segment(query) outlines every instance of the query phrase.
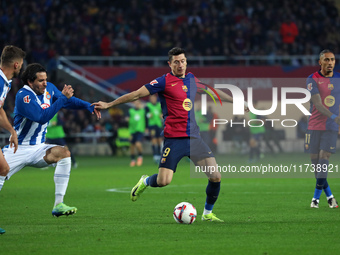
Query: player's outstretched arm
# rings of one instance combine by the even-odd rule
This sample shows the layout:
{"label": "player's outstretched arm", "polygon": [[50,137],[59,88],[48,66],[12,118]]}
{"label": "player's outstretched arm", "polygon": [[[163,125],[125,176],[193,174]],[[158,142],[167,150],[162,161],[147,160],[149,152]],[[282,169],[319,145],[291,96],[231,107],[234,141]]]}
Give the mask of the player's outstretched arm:
{"label": "player's outstretched arm", "polygon": [[18,140],[17,135],[15,131],[12,126],[8,120],[6,113],[2,107],[0,110],[0,126],[5,129],[9,131],[11,134],[9,141],[10,143],[10,145],[11,149],[14,145],[14,153],[15,153],[18,147]]}
{"label": "player's outstretched arm", "polygon": [[137,90],[130,93],[124,95],[109,103],[101,101],[91,104],[95,106],[95,109],[99,109],[100,110],[105,109],[118,105],[130,102],[137,100],[142,97],[144,97],[150,95],[150,93],[148,89],[144,86],[143,86]]}

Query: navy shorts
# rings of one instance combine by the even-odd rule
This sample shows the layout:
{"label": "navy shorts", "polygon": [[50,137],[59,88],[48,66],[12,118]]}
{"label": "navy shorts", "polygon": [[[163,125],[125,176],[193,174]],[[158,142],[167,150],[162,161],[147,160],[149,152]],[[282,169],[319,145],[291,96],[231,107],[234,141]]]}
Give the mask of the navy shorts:
{"label": "navy shorts", "polygon": [[195,164],[200,160],[205,158],[214,157],[214,155],[207,144],[203,141],[201,137],[199,138],[165,138],[164,143],[161,160],[160,161],[159,167],[166,168],[170,169],[176,172],[177,164],[182,158],[186,156],[190,158]]}
{"label": "navy shorts", "polygon": [[150,137],[153,138],[157,138],[161,137],[162,128],[159,127],[155,125],[151,126],[148,127],[150,133]]}
{"label": "navy shorts", "polygon": [[305,145],[304,147],[305,153],[315,154],[319,154],[320,150],[323,150],[334,154],[336,150],[336,144],[338,135],[338,131],[322,130],[307,130],[306,134],[305,135]]}
{"label": "navy shorts", "polygon": [[65,140],[64,138],[50,139],[47,138],[46,141],[47,144],[54,144],[62,146],[65,146],[66,144]]}
{"label": "navy shorts", "polygon": [[264,133],[258,133],[256,134],[252,134],[251,137],[252,138],[259,142],[262,141]]}
{"label": "navy shorts", "polygon": [[139,132],[135,132],[137,133],[133,133],[132,136],[131,140],[129,141],[133,144],[135,144],[137,142],[142,142],[144,135],[143,137],[143,133]]}

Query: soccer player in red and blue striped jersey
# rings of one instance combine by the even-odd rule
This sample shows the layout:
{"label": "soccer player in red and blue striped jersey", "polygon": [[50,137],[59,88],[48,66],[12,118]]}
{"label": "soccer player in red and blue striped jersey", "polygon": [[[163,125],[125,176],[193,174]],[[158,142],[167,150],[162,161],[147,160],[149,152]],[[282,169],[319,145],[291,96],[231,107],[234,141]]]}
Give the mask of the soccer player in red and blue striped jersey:
{"label": "soccer player in red and blue striped jersey", "polygon": [[[168,62],[171,72],[153,80],[139,89],[123,96],[109,103],[101,102],[94,103],[96,109],[104,109],[121,104],[133,101],[151,94],[158,93],[160,99],[164,121],[164,142],[162,158],[159,165],[159,173],[151,176],[143,175],[139,181],[133,188],[131,192],[131,200],[136,201],[139,196],[148,186],[155,187],[162,187],[167,185],[171,182],[178,163],[184,156],[189,156],[196,166],[200,166],[207,167],[211,166],[216,168],[217,164],[214,156],[210,149],[200,136],[194,113],[194,100],[199,88],[207,89],[213,92],[199,81],[192,73],[186,73],[187,61],[184,50],[180,48],[176,47],[170,50],[168,54],[169,58]],[[220,189],[221,175],[218,171],[207,173],[209,181],[206,190],[206,201],[204,211],[202,216],[202,220],[223,222],[212,213],[213,207],[218,197]],[[232,97],[220,90],[216,90],[223,101],[229,102],[233,101]]]}
{"label": "soccer player in red and blue striped jersey", "polygon": [[311,208],[319,208],[319,200],[323,189],[324,190],[330,208],[337,208],[338,204],[333,195],[327,181],[327,176],[329,160],[331,154],[335,153],[336,144],[340,121],[339,113],[340,99],[340,73],[334,72],[333,71],[335,64],[335,55],[329,50],[324,50],[320,53],[319,62],[321,68],[319,71],[312,74],[307,78],[307,88],[311,94],[311,100],[310,109],[311,115],[308,122],[308,129],[305,136],[305,152],[310,154],[312,165],[315,171],[316,182],[316,186],[313,198],[311,204]]}

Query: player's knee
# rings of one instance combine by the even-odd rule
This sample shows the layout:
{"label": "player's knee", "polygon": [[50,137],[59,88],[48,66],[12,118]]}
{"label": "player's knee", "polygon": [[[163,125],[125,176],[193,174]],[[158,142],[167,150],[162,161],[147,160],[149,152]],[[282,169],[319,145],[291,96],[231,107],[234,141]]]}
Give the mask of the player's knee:
{"label": "player's knee", "polygon": [[5,165],[0,167],[0,176],[7,176],[7,174],[8,174],[10,169],[8,165],[8,164]]}
{"label": "player's knee", "polygon": [[221,178],[219,177],[213,177],[208,179],[212,182],[221,182]]}
{"label": "player's knee", "polygon": [[157,178],[157,183],[159,187],[163,187],[169,185],[171,182],[171,180],[164,178],[159,178],[158,180]]}
{"label": "player's knee", "polygon": [[61,147],[61,149],[58,154],[59,154],[58,157],[59,155],[58,159],[59,158],[58,160],[62,160],[60,159],[71,157],[71,153],[70,152],[67,148]]}

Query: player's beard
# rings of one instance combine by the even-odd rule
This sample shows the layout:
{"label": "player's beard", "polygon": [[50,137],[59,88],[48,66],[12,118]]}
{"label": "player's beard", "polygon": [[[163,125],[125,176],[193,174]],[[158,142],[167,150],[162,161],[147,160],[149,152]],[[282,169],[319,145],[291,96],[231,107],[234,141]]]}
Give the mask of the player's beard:
{"label": "player's beard", "polygon": [[21,70],[17,71],[14,71],[13,74],[13,78],[15,78],[19,77],[20,73],[21,75]]}

